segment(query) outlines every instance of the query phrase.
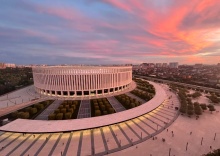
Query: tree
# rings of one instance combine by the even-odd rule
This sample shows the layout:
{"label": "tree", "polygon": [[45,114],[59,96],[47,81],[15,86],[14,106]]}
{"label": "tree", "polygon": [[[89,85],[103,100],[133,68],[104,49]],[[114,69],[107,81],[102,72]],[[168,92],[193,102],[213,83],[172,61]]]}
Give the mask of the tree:
{"label": "tree", "polygon": [[182,113],[186,113],[186,107],[181,106],[180,111]]}
{"label": "tree", "polygon": [[212,114],[213,111],[215,111],[215,109],[213,105],[209,106],[209,110]]}
{"label": "tree", "polygon": [[204,110],[202,111],[207,110],[207,108],[206,104],[200,104],[200,107]]}
{"label": "tree", "polygon": [[202,113],[202,111],[200,107],[198,106],[196,106],[195,109],[195,114],[197,115],[201,115]]}
{"label": "tree", "polygon": [[194,114],[193,110],[187,110],[187,114],[190,116]]}

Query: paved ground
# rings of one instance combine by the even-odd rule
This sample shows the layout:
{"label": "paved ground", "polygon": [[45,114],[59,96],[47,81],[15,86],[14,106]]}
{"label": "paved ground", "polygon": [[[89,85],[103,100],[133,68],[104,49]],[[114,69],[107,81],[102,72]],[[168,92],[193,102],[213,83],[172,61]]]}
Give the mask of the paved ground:
{"label": "paved ground", "polygon": [[82,100],[80,104],[80,108],[79,109],[77,118],[79,119],[82,118],[87,118],[91,117],[91,109],[90,100]]}
{"label": "paved ground", "polygon": [[42,113],[35,118],[35,120],[48,120],[48,116],[53,112],[55,112],[53,111],[59,107],[59,105],[64,101],[62,100],[55,100],[52,104],[47,107]]}
{"label": "paved ground", "polygon": [[[116,155],[122,155],[131,156],[135,155],[146,156],[144,155],[160,156],[169,155],[170,150],[170,155],[183,156],[195,156],[207,153],[213,149],[220,148],[220,131],[219,127],[220,123],[220,113],[216,112],[210,113],[209,111],[205,111],[197,121],[195,117],[190,117],[181,115],[175,120],[178,114],[174,107],[179,106],[178,100],[176,96],[168,91],[167,86],[162,86],[166,89],[168,98],[172,95],[172,98],[167,100],[155,110],[136,118],[117,124],[86,130],[77,131],[65,133],[56,133],[28,134],[24,135],[21,133],[0,132],[0,155],[10,155],[14,156],[21,155],[59,155],[100,155],[109,154],[113,156]],[[220,105],[215,106],[218,112],[220,109]],[[162,138],[166,140],[163,143]],[[202,97],[197,100],[202,100]]]}
{"label": "paved ground", "polygon": [[116,112],[126,111],[124,110],[126,110],[122,104],[113,96],[111,97],[109,97],[107,98],[109,102],[112,106]]}
{"label": "paved ground", "polygon": [[33,100],[31,99],[40,98],[40,96],[36,93],[34,93],[33,85],[26,87],[9,93],[2,96],[0,96],[0,108],[3,108],[16,105],[17,104],[23,103]]}
{"label": "paved ground", "polygon": [[[171,125],[178,115],[178,111],[170,107],[179,106],[179,102],[174,95],[172,99],[168,99],[161,105],[156,109],[148,113],[141,116],[121,123],[103,127],[86,130],[77,131],[65,133],[53,133],[31,134],[13,133],[7,132],[0,134],[0,143],[2,150],[0,151],[1,155],[7,156],[8,155],[14,156],[21,155],[52,155],[54,156],[63,154],[64,155],[102,155],[129,148],[129,149],[135,147],[135,145],[139,145],[140,142],[144,142],[149,139],[156,135]],[[115,153],[117,155],[121,155],[116,153]]]}
{"label": "paved ground", "polygon": [[[155,83],[151,82],[154,86],[156,91],[156,94],[153,99],[152,99],[145,104],[143,104],[138,107],[124,111],[116,113],[98,117],[88,118],[84,118],[85,116],[82,117],[85,119],[63,120],[51,121],[43,122],[39,120],[32,120],[18,119],[11,122],[1,127],[0,126],[0,130],[6,131],[17,132],[31,132],[29,133],[39,132],[43,133],[44,132],[59,132],[63,131],[63,132],[76,130],[87,129],[91,128],[104,126],[113,124],[125,121],[147,113],[156,108],[163,103],[166,97],[167,97],[166,93],[163,88],[159,85]],[[85,104],[81,104],[82,108],[82,114],[90,114],[90,113],[89,109],[90,105],[89,103],[85,103],[86,106],[83,105]],[[84,99],[83,102],[87,102]]]}

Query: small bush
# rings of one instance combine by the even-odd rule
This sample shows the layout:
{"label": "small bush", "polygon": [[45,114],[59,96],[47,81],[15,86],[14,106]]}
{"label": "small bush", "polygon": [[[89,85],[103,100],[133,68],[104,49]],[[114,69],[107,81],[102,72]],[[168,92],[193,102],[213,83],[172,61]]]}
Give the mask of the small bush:
{"label": "small bush", "polygon": [[55,120],[56,116],[56,114],[52,113],[54,114],[51,114],[48,116],[48,120]]}
{"label": "small bush", "polygon": [[100,116],[101,115],[101,111],[99,110],[95,110],[95,116]]}
{"label": "small bush", "polygon": [[56,116],[56,120],[62,120],[63,118],[63,113],[57,113]]}
{"label": "small bush", "polygon": [[65,113],[65,119],[71,119],[72,113],[68,112],[69,113]]}
{"label": "small bush", "polygon": [[59,111],[62,113],[66,113],[66,108],[64,108]]}
{"label": "small bush", "polygon": [[30,114],[32,115],[37,113],[37,108],[31,108],[29,111]]}

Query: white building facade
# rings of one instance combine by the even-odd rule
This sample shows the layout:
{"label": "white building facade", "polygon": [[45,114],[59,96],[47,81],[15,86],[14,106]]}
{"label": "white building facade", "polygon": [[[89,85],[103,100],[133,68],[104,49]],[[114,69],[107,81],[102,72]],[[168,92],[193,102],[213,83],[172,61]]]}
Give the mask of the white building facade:
{"label": "white building facade", "polygon": [[35,89],[38,93],[50,96],[61,97],[84,97],[101,95],[110,94],[117,92],[123,91],[131,85],[132,81],[132,66],[36,66],[32,68],[33,72],[33,76]]}

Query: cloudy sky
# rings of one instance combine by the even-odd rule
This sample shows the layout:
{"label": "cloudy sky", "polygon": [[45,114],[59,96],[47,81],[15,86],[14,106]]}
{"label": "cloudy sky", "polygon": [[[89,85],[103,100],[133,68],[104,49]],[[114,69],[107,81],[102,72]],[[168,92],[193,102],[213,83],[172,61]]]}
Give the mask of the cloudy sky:
{"label": "cloudy sky", "polygon": [[144,62],[171,62],[176,61],[182,64],[191,64],[198,63],[213,64],[220,63],[220,0],[64,0],[53,0],[49,1],[41,0],[6,0],[1,2],[0,9],[0,62],[4,62],[20,64],[118,64],[131,63],[136,64]]}

